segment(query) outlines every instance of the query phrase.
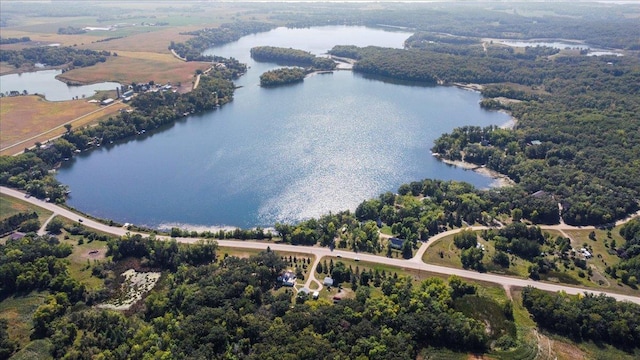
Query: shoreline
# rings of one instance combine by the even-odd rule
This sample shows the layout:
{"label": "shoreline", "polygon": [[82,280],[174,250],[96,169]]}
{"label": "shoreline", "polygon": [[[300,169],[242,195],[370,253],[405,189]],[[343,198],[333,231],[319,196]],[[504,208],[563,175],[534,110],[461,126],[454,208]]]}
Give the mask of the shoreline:
{"label": "shoreline", "polygon": [[[223,231],[227,232],[231,231],[240,230],[247,230],[244,228],[235,226],[223,225],[205,225],[182,223],[162,223],[156,226],[157,230],[165,232],[170,232],[172,228],[177,228],[182,230],[191,231],[195,231],[200,234],[206,232],[219,233],[217,232]],[[272,226],[268,226],[266,227],[260,227],[267,234],[269,232],[275,235],[275,228]],[[259,227],[254,227],[249,229],[255,230]]]}
{"label": "shoreline", "polygon": [[[480,92],[484,89],[484,85],[475,83],[464,83],[456,82],[450,84],[464,90],[472,91],[482,93]],[[491,111],[497,111],[506,114],[510,117],[510,120],[503,124],[499,126],[502,129],[508,129],[513,130],[516,126],[518,122],[518,119],[514,117],[512,113],[505,109],[500,109],[496,110],[488,110]],[[504,99],[507,101],[517,101],[513,99]]]}
{"label": "shoreline", "polygon": [[440,154],[434,153],[432,155],[444,163],[448,165],[458,167],[466,170],[470,170],[480,174],[494,179],[495,187],[508,187],[513,186],[517,183],[507,176],[489,168],[471,163],[459,160],[451,160],[442,158]]}

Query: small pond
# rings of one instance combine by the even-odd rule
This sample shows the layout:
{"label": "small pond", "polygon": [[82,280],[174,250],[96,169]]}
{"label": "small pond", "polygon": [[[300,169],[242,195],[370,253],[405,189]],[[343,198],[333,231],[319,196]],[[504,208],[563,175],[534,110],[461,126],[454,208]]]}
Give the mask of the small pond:
{"label": "small pond", "polygon": [[55,78],[63,72],[60,70],[44,70],[17,74],[12,74],[0,76],[0,91],[6,95],[13,90],[22,93],[26,90],[28,94],[40,94],[50,101],[62,101],[88,97],[95,95],[96,91],[107,90],[115,90],[121,84],[113,82],[106,82],[88,85],[76,86],[71,86]]}

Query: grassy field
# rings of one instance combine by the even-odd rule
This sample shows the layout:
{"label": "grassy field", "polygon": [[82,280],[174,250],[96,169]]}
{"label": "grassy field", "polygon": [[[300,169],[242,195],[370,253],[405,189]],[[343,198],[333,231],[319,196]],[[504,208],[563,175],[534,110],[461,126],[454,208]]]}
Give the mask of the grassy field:
{"label": "grassy field", "polygon": [[153,53],[170,54],[168,47],[171,41],[177,42],[184,42],[193,36],[187,35],[183,35],[180,33],[198,30],[202,26],[185,26],[177,28],[175,27],[165,28],[159,28],[155,31],[146,32],[107,41],[99,42],[94,41],[89,44],[85,44],[84,48],[95,50],[105,50],[119,53],[122,51],[133,51],[145,53]]}
{"label": "grassy field", "polygon": [[[618,283],[604,272],[605,266],[619,262],[617,256],[609,253],[609,248],[605,246],[605,239],[608,247],[614,238],[619,246],[625,242],[618,234],[618,229],[613,229],[611,233],[611,238],[607,238],[607,230],[596,230],[596,241],[590,240],[588,237],[591,230],[573,230],[564,232],[572,239],[573,247],[579,249],[585,244],[593,256],[586,264],[591,268],[592,276],[574,265],[571,261],[568,267],[558,261],[558,271],[552,271],[546,274],[541,274],[543,280],[571,285],[577,285],[599,290],[611,291],[626,294],[637,295],[638,291]],[[442,238],[430,246],[423,256],[422,262],[457,268],[463,268],[460,258],[461,252],[453,243],[454,235]],[[493,242],[486,241],[479,237],[477,242],[485,247],[485,253],[483,263],[488,272],[505,275],[528,278],[528,268],[532,263],[516,256],[510,255],[511,263],[508,269],[494,264],[491,260],[496,251]],[[563,234],[556,231],[547,231],[552,240]]]}
{"label": "grassy field", "polygon": [[19,96],[8,98],[0,98],[0,141],[1,155],[12,155],[34,145],[35,141],[43,143],[48,140],[63,134],[67,130],[62,126],[68,122],[75,128],[90,124],[117,113],[121,109],[129,106],[119,103],[110,106],[104,107],[92,103],[88,103],[86,99],[57,102],[49,102],[38,96]]}
{"label": "grassy field", "polygon": [[[98,289],[104,287],[104,280],[92,275],[92,268],[97,262],[106,261],[107,243],[102,241],[91,241],[81,235],[71,235],[63,231],[63,234],[57,237],[63,242],[73,246],[73,253],[67,258],[69,261],[69,268],[71,276],[79,281],[86,286],[88,290]],[[72,223],[69,220],[63,219],[64,224]]]}
{"label": "grassy field", "polygon": [[8,320],[8,331],[10,338],[17,340],[22,348],[29,342],[32,329],[32,325],[31,318],[33,313],[45,300],[48,292],[33,292],[25,295],[17,295],[3,299],[0,303],[0,317]]}
{"label": "grassy field", "polygon": [[4,219],[8,217],[16,214],[20,212],[36,212],[41,223],[43,222],[51,216],[52,212],[51,212],[40,207],[35,206],[23,201],[4,194],[0,194],[0,220]]}
{"label": "grassy field", "polygon": [[179,92],[187,92],[191,90],[196,70],[205,70],[210,67],[210,63],[198,62],[183,62],[168,54],[161,54],[149,52],[122,52],[116,57],[111,57],[104,63],[97,64],[91,67],[74,69],[63,74],[60,78],[70,81],[82,83],[92,83],[106,81],[112,81],[124,84],[148,82],[152,80],[158,83],[165,83],[170,82],[175,85],[180,84]]}

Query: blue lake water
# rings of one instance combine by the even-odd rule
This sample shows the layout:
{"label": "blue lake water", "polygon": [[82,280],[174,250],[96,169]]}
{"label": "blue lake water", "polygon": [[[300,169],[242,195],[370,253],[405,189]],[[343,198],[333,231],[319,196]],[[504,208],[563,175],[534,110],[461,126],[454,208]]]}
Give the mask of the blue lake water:
{"label": "blue lake water", "polygon": [[5,93],[12,91],[18,91],[21,93],[25,90],[30,94],[40,94],[50,101],[61,101],[70,100],[76,97],[81,98],[93,96],[98,90],[114,90],[121,85],[114,82],[106,82],[88,85],[76,86],[70,86],[63,82],[56,79],[55,77],[63,72],[60,70],[43,70],[39,71],[17,74],[12,74],[0,76],[0,92]]}
{"label": "blue lake water", "polygon": [[430,151],[434,139],[458,126],[503,124],[511,120],[507,114],[482,110],[478,105],[480,94],[452,87],[435,87],[389,83],[366,78],[348,71],[312,76],[294,85],[267,89],[257,86],[260,74],[276,65],[253,62],[249,57],[249,49],[254,46],[267,45],[284,46],[322,53],[339,44],[372,45],[400,47],[410,34],[363,28],[328,27],[296,30],[281,29],[246,37],[235,43],[207,51],[222,56],[232,56],[249,64],[250,70],[236,83],[244,86],[236,90],[234,101],[218,110],[185,118],[169,128],[128,142],[100,148],[72,159],[58,171],[58,179],[71,187],[70,205],[95,216],[154,227],[182,225],[254,227],[273,225],[276,221],[292,222],[346,209],[353,210],[362,201],[387,191],[396,191],[400,184],[425,178],[453,179],[466,181],[483,188],[491,186],[493,180],[473,172],[449,166],[434,159]]}

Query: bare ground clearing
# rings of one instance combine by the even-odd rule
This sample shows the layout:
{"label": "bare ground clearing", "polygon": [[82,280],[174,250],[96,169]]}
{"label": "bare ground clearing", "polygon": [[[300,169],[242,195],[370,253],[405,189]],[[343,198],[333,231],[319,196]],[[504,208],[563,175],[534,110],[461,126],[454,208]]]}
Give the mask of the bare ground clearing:
{"label": "bare ground clearing", "polygon": [[128,310],[133,304],[142,299],[143,295],[150,291],[155,285],[162,274],[158,272],[138,272],[133,269],[129,269],[122,274],[125,280],[122,286],[122,292],[118,298],[106,303],[98,305],[97,307],[101,308],[117,310]]}

